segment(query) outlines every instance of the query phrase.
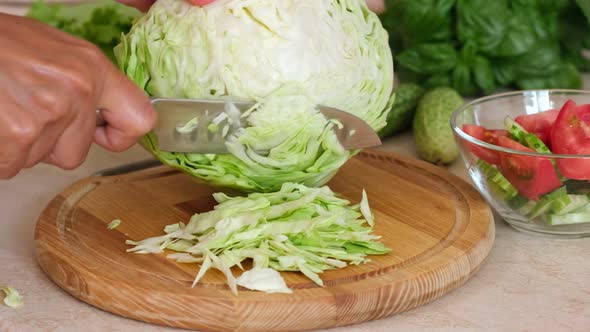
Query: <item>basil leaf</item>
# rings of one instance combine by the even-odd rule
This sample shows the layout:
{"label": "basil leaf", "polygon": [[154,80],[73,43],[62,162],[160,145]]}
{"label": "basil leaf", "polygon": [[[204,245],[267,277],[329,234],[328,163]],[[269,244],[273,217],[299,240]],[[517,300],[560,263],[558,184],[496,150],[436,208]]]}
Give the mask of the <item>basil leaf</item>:
{"label": "basil leaf", "polygon": [[545,43],[547,44],[538,45],[529,52],[516,60],[514,67],[516,76],[524,78],[543,77],[553,76],[561,67],[560,60],[560,49],[558,45],[551,43]]}
{"label": "basil leaf", "polygon": [[400,65],[409,69],[418,74],[429,74],[445,72],[450,70],[457,65],[457,52],[451,43],[430,43],[428,44],[422,44],[404,51],[397,55],[397,60]]}
{"label": "basil leaf", "polygon": [[463,43],[470,41],[476,44],[477,48],[484,53],[490,53],[497,49],[502,41],[506,32],[510,15],[508,10],[507,1],[469,0],[457,0],[457,33],[459,41]]}
{"label": "basil leaf", "polygon": [[452,84],[454,89],[458,91],[462,95],[475,95],[478,91],[478,90],[474,83],[469,66],[463,63],[461,63],[454,68],[452,75]]}
{"label": "basil leaf", "polygon": [[451,11],[455,3],[455,0],[386,0],[386,5],[387,11],[381,16],[381,20],[385,28],[392,33],[398,35],[403,41],[404,48],[411,47],[418,44],[429,42],[437,42],[450,40],[452,36],[452,15]]}
{"label": "basil leaf", "polygon": [[475,59],[473,69],[475,83],[482,89],[484,93],[488,94],[492,94],[496,88],[494,78],[494,74],[490,62],[485,58],[481,56],[477,56]]}
{"label": "basil leaf", "polygon": [[450,87],[451,85],[451,72],[447,72],[443,73],[438,73],[431,76],[426,80],[423,82],[423,86],[428,89],[432,89],[438,87]]}
{"label": "basil leaf", "polygon": [[537,40],[537,37],[533,29],[530,24],[527,11],[521,10],[511,12],[508,17],[509,17],[506,34],[505,34],[503,39],[498,46],[491,54],[495,56],[516,56],[521,55],[533,49]]}
{"label": "basil leaf", "polygon": [[565,64],[560,64],[558,70],[553,75],[542,77],[525,78],[516,81],[518,88],[527,90],[532,89],[580,89],[583,83],[581,75],[574,64],[567,63]]}
{"label": "basil leaf", "polygon": [[497,83],[502,86],[507,86],[511,84],[514,80],[515,76],[513,67],[511,63],[507,61],[495,61],[492,66],[492,70],[494,75],[494,78]]}

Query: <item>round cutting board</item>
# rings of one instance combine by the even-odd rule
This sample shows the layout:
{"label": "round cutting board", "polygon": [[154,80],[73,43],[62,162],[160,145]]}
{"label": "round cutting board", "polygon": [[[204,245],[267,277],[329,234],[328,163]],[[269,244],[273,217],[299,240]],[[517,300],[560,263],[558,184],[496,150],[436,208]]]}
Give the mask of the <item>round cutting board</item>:
{"label": "round cutting board", "polygon": [[[162,234],[165,225],[188,220],[193,213],[212,210],[214,189],[194,181],[186,175],[162,166],[115,176],[91,177],[76,183],[54,198],[39,218],[35,234],[37,259],[43,269],[55,283],[80,300],[115,314],[155,324],[201,330],[226,331],[284,331],[307,330],[347,325],[389,316],[427,303],[462,285],[477,271],[492,247],[495,231],[491,209],[472,186],[441,168],[416,160],[384,152],[362,152],[347,163],[329,184],[335,192],[356,203],[360,201],[362,189],[366,189],[376,221],[375,231],[392,251],[386,255],[373,257],[370,263],[326,272],[321,275],[326,287],[319,287],[299,273],[281,273],[294,294],[268,294],[239,288],[238,297],[231,293],[221,272],[211,269],[194,289],[190,285],[198,270],[198,265],[180,264],[161,255],[145,255],[126,253],[125,239],[139,240]],[[122,219],[121,225],[112,231],[106,227],[113,219]]]}

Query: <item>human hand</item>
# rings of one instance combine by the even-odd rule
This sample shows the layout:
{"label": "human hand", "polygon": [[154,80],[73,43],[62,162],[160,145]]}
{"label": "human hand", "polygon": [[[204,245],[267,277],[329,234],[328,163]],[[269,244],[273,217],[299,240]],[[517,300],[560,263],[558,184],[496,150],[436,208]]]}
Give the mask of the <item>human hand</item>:
{"label": "human hand", "polygon": [[[64,169],[73,169],[84,161],[93,141],[111,151],[122,151],[136,143],[138,139],[153,127],[156,114],[147,96],[106,58],[98,48],[87,42],[28,18],[0,14],[0,103],[2,109],[0,116],[0,178],[6,179],[15,176],[21,169],[31,167],[40,162],[52,164]],[[109,124],[105,127],[96,128],[96,109],[103,110],[102,115]]]}
{"label": "human hand", "polygon": [[386,8],[384,0],[366,0],[366,2],[370,10],[374,11],[374,12],[379,14],[384,12]]}
{"label": "human hand", "polygon": [[[143,12],[146,12],[153,4],[156,0],[117,0],[117,1],[126,5],[134,7]],[[384,0],[366,0],[368,7],[373,11],[377,13],[381,13],[385,11],[385,4]],[[186,0],[193,4],[198,6],[202,6],[206,5],[215,1],[216,0]]]}
{"label": "human hand", "polygon": [[[156,0],[115,0],[117,1],[124,4],[129,6],[134,7],[143,12],[145,12],[149,10],[149,9],[153,4]],[[184,0],[197,6],[202,6],[206,5],[215,1],[216,0]]]}

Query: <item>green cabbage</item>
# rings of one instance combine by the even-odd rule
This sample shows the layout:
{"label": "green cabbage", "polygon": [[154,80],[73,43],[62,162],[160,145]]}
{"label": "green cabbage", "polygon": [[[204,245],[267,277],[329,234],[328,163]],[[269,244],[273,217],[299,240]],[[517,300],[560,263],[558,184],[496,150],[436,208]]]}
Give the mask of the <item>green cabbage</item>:
{"label": "green cabbage", "polygon": [[316,187],[324,185],[355,152],[342,149],[331,128],[333,124],[316,109],[317,104],[338,108],[359,116],[377,131],[385,126],[387,114],[393,103],[393,63],[387,34],[376,15],[367,9],[364,0],[219,0],[203,8],[192,6],[181,0],[158,0],[146,15],[137,21],[115,50],[120,68],[151,96],[219,99],[227,96],[259,102],[257,108],[247,119],[247,128],[228,138],[229,155],[207,155],[163,152],[159,150],[157,138],[152,132],[143,138],[142,144],[165,164],[175,167],[213,185],[249,191],[277,191],[284,182],[294,182]]}
{"label": "green cabbage", "polygon": [[[202,263],[193,285],[197,283],[209,269],[214,268],[223,272],[232,291],[237,294],[237,286],[270,293],[291,293],[278,271],[299,271],[320,286],[324,285],[319,275],[324,271],[369,262],[368,255],[382,255],[391,251],[380,241],[380,236],[373,234],[374,223],[366,194],[363,189],[360,205],[351,205],[349,201],[337,196],[326,186],[319,188],[310,188],[299,184],[285,183],[278,192],[270,193],[253,193],[245,197],[230,197],[220,192],[213,195],[218,204],[212,211],[194,214],[188,224],[180,223],[169,225],[164,228],[165,235],[149,238],[139,241],[126,240],[126,244],[134,246],[126,251],[141,254],[164,253],[165,249],[177,252],[166,256],[180,263]],[[253,268],[236,278],[230,270],[235,266],[243,270],[242,263],[246,260],[253,260]]]}
{"label": "green cabbage", "polygon": [[15,288],[8,286],[1,286],[0,284],[0,292],[4,292],[5,295],[4,300],[5,305],[6,305],[12,308],[16,308],[21,307],[24,303],[23,297],[19,293]]}

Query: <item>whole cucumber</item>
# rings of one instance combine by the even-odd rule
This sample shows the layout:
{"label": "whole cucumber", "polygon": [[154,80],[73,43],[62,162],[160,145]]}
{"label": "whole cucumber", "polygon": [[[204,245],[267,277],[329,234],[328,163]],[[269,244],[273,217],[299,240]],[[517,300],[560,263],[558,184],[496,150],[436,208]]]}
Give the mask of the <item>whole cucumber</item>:
{"label": "whole cucumber", "polygon": [[384,138],[407,129],[411,127],[413,118],[418,102],[425,92],[425,89],[418,85],[413,83],[402,83],[394,90],[395,94],[395,100],[392,108],[387,117],[387,125],[378,132],[380,138]]}
{"label": "whole cucumber", "polygon": [[450,119],[453,112],[463,105],[464,101],[457,91],[448,87],[440,87],[427,92],[420,100],[413,122],[413,132],[418,155],[422,159],[435,164],[449,164],[458,158],[459,152],[450,123]]}

